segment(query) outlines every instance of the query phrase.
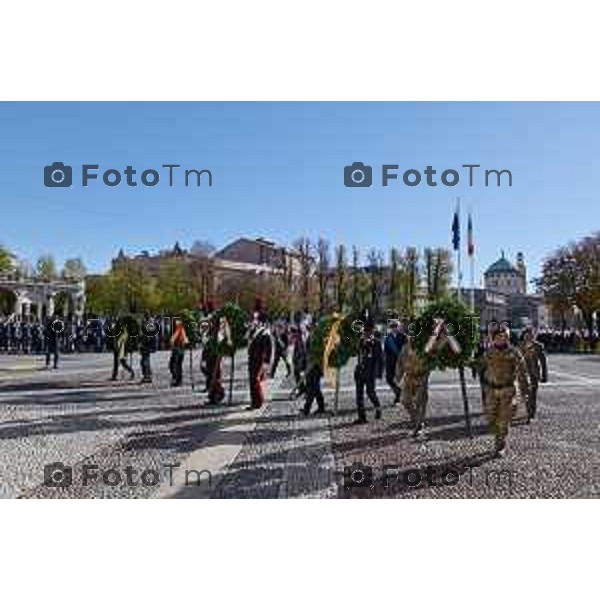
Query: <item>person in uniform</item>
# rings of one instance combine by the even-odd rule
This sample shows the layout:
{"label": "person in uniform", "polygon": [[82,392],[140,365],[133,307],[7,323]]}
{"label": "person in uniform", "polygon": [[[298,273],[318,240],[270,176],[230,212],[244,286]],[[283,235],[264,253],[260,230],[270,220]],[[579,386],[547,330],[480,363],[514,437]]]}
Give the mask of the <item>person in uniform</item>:
{"label": "person in uniform", "polygon": [[223,383],[223,355],[220,354],[219,349],[220,345],[230,338],[230,331],[226,319],[215,316],[213,319],[214,335],[212,347],[207,358],[207,383],[208,405],[218,405],[225,399],[225,389]]}
{"label": "person in uniform", "polygon": [[205,305],[205,318],[203,325],[201,339],[202,349],[200,363],[200,370],[204,378],[205,383],[203,393],[208,392],[211,386],[211,379],[215,369],[215,360],[217,359],[216,340],[218,333],[218,328],[216,320],[216,315],[207,313],[207,309]]}
{"label": "person in uniform", "polygon": [[158,331],[158,323],[151,317],[149,313],[145,313],[142,329],[139,349],[140,353],[140,367],[142,374],[142,378],[140,384],[152,383],[151,355],[156,351]]}
{"label": "person in uniform", "polygon": [[263,312],[258,312],[252,325],[249,332],[248,357],[249,382],[251,402],[246,410],[255,410],[261,408],[265,401],[263,385],[267,375],[271,361],[273,346],[270,333],[266,324],[266,316]]}
{"label": "person in uniform", "polygon": [[64,326],[61,322],[48,316],[45,329],[46,345],[46,368],[50,367],[51,358],[53,361],[53,368],[58,370],[59,352],[59,337],[61,332],[60,328]]}
{"label": "person in uniform", "polygon": [[0,319],[0,351],[8,351],[8,327],[6,319]]}
{"label": "person in uniform", "polygon": [[290,377],[291,373],[291,368],[287,357],[289,340],[287,330],[285,325],[279,325],[275,328],[273,337],[274,339],[274,357],[270,376],[274,379],[279,363],[281,359],[286,367],[286,377]]}
{"label": "person in uniform", "polygon": [[21,329],[20,319],[18,320],[12,320],[10,329],[11,345],[12,349],[15,354],[18,354],[20,349]]}
{"label": "person in uniform", "polygon": [[135,373],[128,363],[126,358],[130,333],[128,329],[127,323],[123,324],[117,321],[118,332],[116,336],[113,340],[113,370],[111,379],[114,381],[118,379],[119,366],[130,374],[130,379],[135,379]]}
{"label": "person in uniform", "polygon": [[430,371],[427,369],[425,361],[418,356],[415,347],[414,341],[411,337],[407,337],[407,341],[404,346],[399,361],[402,367],[401,387],[402,391],[402,403],[410,418],[413,437],[418,438],[425,437],[425,419],[428,401],[428,387]]}
{"label": "person in uniform", "polygon": [[309,364],[306,371],[304,392],[305,398],[305,403],[301,411],[302,415],[309,416],[313,403],[316,399],[317,409],[314,414],[318,414],[322,415],[326,413],[325,402],[321,387],[321,381],[323,374],[322,365],[318,362],[309,359]]}
{"label": "person in uniform", "polygon": [[539,383],[547,383],[547,363],[545,349],[543,344],[536,340],[532,328],[526,328],[522,334],[519,348],[525,360],[528,371],[530,387],[530,392],[527,405],[527,424],[535,418],[537,403],[537,396]]}
{"label": "person in uniform", "polygon": [[20,342],[21,352],[24,354],[29,354],[31,349],[31,326],[27,317],[25,317],[21,323],[20,332]]}
{"label": "person in uniform", "polygon": [[356,391],[356,403],[358,416],[353,424],[365,424],[367,420],[364,398],[365,392],[375,409],[375,418],[380,419],[382,415],[380,404],[376,391],[376,379],[381,378],[383,371],[383,354],[380,339],[376,336],[374,323],[371,319],[367,319],[359,342],[357,362],[354,372],[354,376]]}
{"label": "person in uniform", "polygon": [[302,395],[305,390],[305,378],[308,360],[307,349],[308,340],[305,341],[300,326],[292,326],[290,330],[292,350],[292,363],[295,386],[291,393],[292,398]]}
{"label": "person in uniform", "polygon": [[323,357],[314,355],[310,350],[311,336],[307,340],[305,350],[306,354],[305,359],[305,368],[304,381],[298,395],[304,394],[305,398],[305,403],[300,412],[305,416],[309,416],[314,400],[317,404],[317,411],[313,414],[322,415],[326,414],[325,400],[321,388],[321,380],[323,376]]}
{"label": "person in uniform", "polygon": [[399,404],[401,396],[401,388],[397,382],[397,373],[396,373],[399,356],[406,341],[406,335],[401,331],[397,320],[393,320],[390,324],[389,330],[384,342],[385,370],[386,381],[394,393],[394,404]]}
{"label": "person in uniform", "polygon": [[520,351],[510,344],[509,332],[504,329],[499,329],[492,332],[491,346],[484,355],[481,374],[482,378],[482,383],[485,389],[485,408],[487,416],[488,424],[495,438],[495,454],[498,458],[504,454],[511,419],[513,414],[516,394],[515,381],[517,382],[521,396],[528,402],[529,394],[529,383],[526,363]]}
{"label": "person in uniform", "polygon": [[171,346],[171,354],[169,364],[169,368],[171,376],[171,387],[178,387],[182,385],[183,377],[183,364],[185,353],[185,349],[189,344],[189,340],[186,331],[184,323],[178,320],[174,326],[170,342]]}
{"label": "person in uniform", "polygon": [[43,330],[40,321],[36,320],[32,325],[31,330],[31,349],[32,353],[36,354],[40,354],[42,351],[42,346]]}

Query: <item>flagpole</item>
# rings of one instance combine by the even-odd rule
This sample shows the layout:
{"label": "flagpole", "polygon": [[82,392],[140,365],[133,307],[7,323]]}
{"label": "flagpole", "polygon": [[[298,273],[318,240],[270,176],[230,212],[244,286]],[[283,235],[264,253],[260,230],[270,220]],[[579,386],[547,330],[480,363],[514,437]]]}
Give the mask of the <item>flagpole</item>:
{"label": "flagpole", "polygon": [[470,283],[471,287],[470,300],[471,312],[474,313],[475,311],[475,300],[474,277],[474,254],[471,254],[470,261],[470,277],[471,281]]}
{"label": "flagpole", "polygon": [[470,305],[471,313],[475,313],[475,291],[474,284],[475,286],[474,275],[474,252],[473,231],[472,214],[470,209],[469,211],[469,219],[468,248],[468,253],[470,260]]}
{"label": "flagpole", "polygon": [[459,300],[462,300],[461,295],[462,272],[461,271],[461,254],[460,250],[461,246],[460,239],[460,197],[458,197],[457,202],[456,213],[458,217],[458,231],[459,229],[458,238],[458,242],[456,251],[457,253],[457,265],[458,269],[457,278],[457,296]]}

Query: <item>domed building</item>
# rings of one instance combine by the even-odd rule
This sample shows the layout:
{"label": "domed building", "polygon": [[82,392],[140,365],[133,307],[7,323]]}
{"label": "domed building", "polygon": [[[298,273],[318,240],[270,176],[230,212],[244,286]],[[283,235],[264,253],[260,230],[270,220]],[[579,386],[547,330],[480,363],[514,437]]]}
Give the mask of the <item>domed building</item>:
{"label": "domed building", "polygon": [[484,273],[484,285],[486,290],[509,295],[519,294],[523,295],[527,293],[527,287],[526,268],[522,251],[517,254],[517,262],[515,266],[508,261],[502,251],[500,258],[491,265]]}
{"label": "domed building", "polygon": [[482,314],[499,320],[506,319],[517,329],[527,325],[532,325],[536,327],[543,327],[547,325],[548,315],[541,296],[534,294],[528,294],[527,285],[527,271],[523,253],[519,251],[516,256],[516,264],[510,263],[502,250],[500,258],[490,265],[484,274],[485,313],[482,309]]}

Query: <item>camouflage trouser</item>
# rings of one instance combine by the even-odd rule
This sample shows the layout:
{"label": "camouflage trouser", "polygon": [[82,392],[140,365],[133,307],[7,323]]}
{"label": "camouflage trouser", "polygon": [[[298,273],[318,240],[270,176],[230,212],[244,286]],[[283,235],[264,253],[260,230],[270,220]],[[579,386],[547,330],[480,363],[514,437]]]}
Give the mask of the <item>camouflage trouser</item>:
{"label": "camouflage trouser", "polygon": [[424,422],[425,418],[428,400],[428,386],[429,372],[423,375],[410,377],[406,374],[403,381],[402,392],[402,404],[408,413],[412,423],[416,427],[420,425]]}
{"label": "camouflage trouser", "polygon": [[485,408],[489,427],[497,440],[504,440],[507,436],[511,419],[513,415],[513,400],[515,397],[516,391],[514,386],[499,388],[495,388],[486,386],[485,391]]}
{"label": "camouflage trouser", "polygon": [[539,381],[536,377],[531,377],[530,382],[530,386],[529,395],[527,401],[527,407],[528,417],[531,418],[535,417],[537,405],[537,397]]}

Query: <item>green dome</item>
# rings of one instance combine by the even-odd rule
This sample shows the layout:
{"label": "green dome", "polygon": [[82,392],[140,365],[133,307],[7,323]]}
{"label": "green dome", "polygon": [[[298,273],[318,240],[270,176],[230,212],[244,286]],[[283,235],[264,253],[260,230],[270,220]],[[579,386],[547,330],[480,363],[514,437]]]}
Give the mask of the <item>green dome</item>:
{"label": "green dome", "polygon": [[485,271],[485,275],[506,274],[519,274],[519,272],[504,256],[502,253],[502,257],[495,262]]}

